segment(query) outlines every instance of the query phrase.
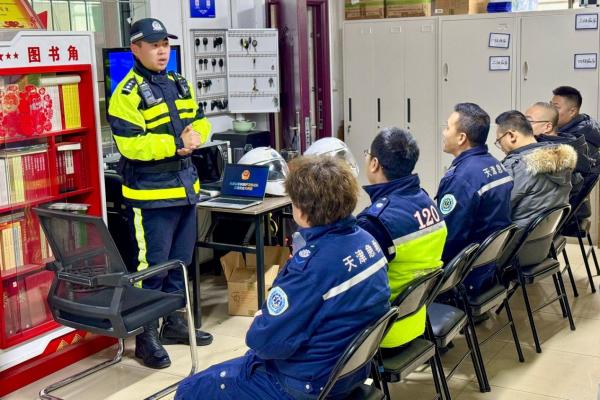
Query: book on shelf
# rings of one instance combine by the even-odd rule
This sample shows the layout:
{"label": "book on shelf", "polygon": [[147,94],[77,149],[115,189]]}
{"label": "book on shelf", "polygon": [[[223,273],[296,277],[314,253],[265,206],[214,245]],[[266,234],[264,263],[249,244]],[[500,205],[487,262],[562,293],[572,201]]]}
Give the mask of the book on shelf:
{"label": "book on shelf", "polygon": [[40,79],[40,85],[43,86],[53,104],[51,120],[52,131],[77,128],[81,126],[80,98],[79,93],[79,84],[82,78],[78,75],[43,75]]}
{"label": "book on shelf", "polygon": [[0,172],[0,188],[6,187],[5,195],[0,197],[0,206],[25,202],[38,199],[49,196],[50,192],[50,180],[48,168],[48,155],[47,153],[48,147],[45,143],[39,145],[27,146],[4,149],[0,151],[0,168],[5,167]]}
{"label": "book on shelf", "polygon": [[59,184],[59,189],[60,193],[76,190],[82,186],[82,179],[85,172],[82,168],[82,144],[79,142],[63,142],[56,145],[57,153],[57,164]]}
{"label": "book on shelf", "polygon": [[0,234],[2,245],[1,250],[2,250],[0,259],[2,268],[1,269],[2,272],[16,272],[17,268],[25,264],[25,256],[23,242],[23,226],[25,223],[25,217],[23,212],[20,213],[4,215],[0,217]]}
{"label": "book on shelf", "polygon": [[53,278],[53,273],[49,271],[44,271],[42,272],[26,276],[24,280],[25,282],[25,290],[28,301],[29,319],[33,327],[51,319],[51,313],[46,300]]}
{"label": "book on shelf", "polygon": [[6,336],[12,336],[21,331],[20,323],[19,304],[19,298],[18,283],[16,279],[9,281],[3,283],[3,305],[5,317],[4,319]]}

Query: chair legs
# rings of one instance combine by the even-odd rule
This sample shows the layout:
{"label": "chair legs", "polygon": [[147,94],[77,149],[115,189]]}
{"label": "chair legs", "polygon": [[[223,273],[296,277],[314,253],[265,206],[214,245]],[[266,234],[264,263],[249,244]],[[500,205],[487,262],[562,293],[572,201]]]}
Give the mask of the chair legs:
{"label": "chair legs", "polygon": [[528,317],[534,341],[535,347],[537,353],[541,353],[542,351],[537,332],[535,325],[535,322],[533,318],[533,314],[527,293],[525,282],[522,279],[519,275],[520,283]]}
{"label": "chair legs", "polygon": [[587,235],[588,243],[591,249],[591,253],[593,258],[596,270],[597,275],[600,275],[600,268],[596,255],[593,243],[590,235],[588,231]]}
{"label": "chair legs", "polygon": [[122,356],[124,351],[124,339],[118,339],[118,345],[117,352],[113,358],[85,370],[46,387],[39,392],[39,398],[46,400],[61,400],[61,398],[48,394],[51,392],[68,385],[85,377],[110,366],[118,363],[122,360]]}
{"label": "chair legs", "polygon": [[470,324],[464,327],[464,334],[469,350],[469,351],[480,389],[480,392],[484,393],[490,390],[488,382],[486,381],[487,377],[485,374],[483,364],[483,360],[478,359],[477,354],[475,351],[475,346],[479,347],[478,346],[472,337]]}
{"label": "chair legs", "polygon": [[562,249],[564,250],[562,252],[565,263],[565,267],[568,273],[570,282],[572,287],[574,297],[578,297],[579,296],[570,264],[570,262],[567,255],[566,249]]}
{"label": "chair legs", "polygon": [[508,298],[504,300],[503,304],[506,311],[512,334],[516,349],[519,361],[524,363],[524,358],[514,322],[512,314],[509,303]]}
{"label": "chair legs", "polygon": [[439,395],[441,392],[441,398],[444,400],[451,400],[451,397],[447,382],[437,347],[436,346],[434,358],[430,359],[430,364],[434,380],[436,389]]}
{"label": "chair legs", "polygon": [[481,379],[479,382],[481,392],[487,392],[491,391],[484,364],[479,345],[479,341],[476,332],[472,314],[471,313],[468,304],[465,304],[465,308],[467,311],[467,315],[468,323],[466,328],[465,326],[465,336],[467,332],[467,329],[470,330],[470,334],[472,337],[472,349],[471,349],[475,356],[473,361],[476,368],[476,361],[478,364],[478,368],[481,375]]}
{"label": "chair legs", "polygon": [[596,291],[588,259],[587,258],[584,244],[582,239],[580,235],[578,233],[577,237],[579,244],[579,246],[581,251],[584,264],[592,292],[595,293]]}
{"label": "chair legs", "polygon": [[[567,316],[566,308],[565,307],[564,300],[562,296],[559,296],[559,301],[561,308],[563,318],[566,318]],[[560,295],[561,291],[559,287],[559,286],[556,274],[552,276],[556,292]]]}
{"label": "chair legs", "polygon": [[562,276],[560,272],[559,271],[556,275],[557,277],[561,293],[558,295],[562,297],[567,316],[569,320],[570,328],[572,331],[576,330],[569,304],[568,299],[565,288],[564,283]]}

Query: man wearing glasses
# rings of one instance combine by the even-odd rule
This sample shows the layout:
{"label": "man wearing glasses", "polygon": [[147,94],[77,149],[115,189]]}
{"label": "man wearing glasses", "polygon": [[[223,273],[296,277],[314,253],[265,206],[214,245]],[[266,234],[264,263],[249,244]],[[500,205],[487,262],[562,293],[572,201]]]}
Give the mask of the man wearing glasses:
{"label": "man wearing glasses", "polygon": [[565,144],[537,143],[531,124],[521,112],[514,110],[501,113],[495,120],[497,127],[495,144],[508,156],[501,162],[513,179],[513,186],[511,194],[512,221],[521,228],[525,228],[540,212],[550,208],[568,203],[571,187],[571,175],[576,166],[577,154],[571,146]]}
{"label": "man wearing glasses", "polygon": [[[442,260],[447,263],[470,243],[479,243],[492,233],[511,224],[510,205],[510,195],[512,187],[512,179],[504,169],[499,161],[489,153],[486,143],[490,127],[490,116],[477,105],[472,103],[460,103],[455,106],[454,111],[448,118],[447,127],[443,132],[443,151],[455,157],[449,169],[441,180],[436,198],[440,210],[447,224],[448,234]],[[477,295],[494,283],[495,264],[475,269],[466,279],[465,285],[471,294]]]}

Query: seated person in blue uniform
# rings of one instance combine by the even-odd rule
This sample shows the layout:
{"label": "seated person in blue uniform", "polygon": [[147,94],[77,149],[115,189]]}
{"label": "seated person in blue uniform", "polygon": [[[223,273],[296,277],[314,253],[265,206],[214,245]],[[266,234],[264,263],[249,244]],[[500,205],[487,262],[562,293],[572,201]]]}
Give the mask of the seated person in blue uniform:
{"label": "seated person in blue uniform", "polygon": [[[354,338],[388,311],[390,293],[386,271],[387,263],[384,253],[374,238],[357,225],[351,214],[356,205],[359,187],[349,167],[341,160],[325,156],[317,158],[300,157],[290,164],[290,172],[285,185],[292,202],[293,216],[300,229],[296,239],[302,242],[304,246],[294,246],[294,253],[274,282],[265,303],[257,312],[246,336],[246,344],[250,349],[244,356],[211,367],[183,381],[176,392],[175,400],[205,399],[259,400],[316,399],[327,381],[337,361]],[[368,377],[370,365],[337,382],[330,398],[342,398]]]}
{"label": "seated person in blue uniform", "polygon": [[[369,150],[365,151],[365,172],[370,185],[363,187],[371,199],[372,204],[360,213],[357,217],[358,224],[374,236],[380,245],[389,263],[388,272],[391,294],[391,302],[416,278],[442,266],[441,258],[447,233],[445,224],[435,203],[420,186],[419,176],[412,173],[419,156],[419,148],[413,136],[407,131],[397,128],[385,128],[374,139]],[[383,340],[381,345],[383,353],[394,354],[397,348],[422,335],[425,329],[426,310],[424,306],[418,313],[394,324]]]}
{"label": "seated person in blue uniform", "polygon": [[[498,160],[489,153],[486,143],[490,127],[490,116],[477,105],[472,103],[458,103],[449,117],[443,133],[443,151],[456,157],[440,182],[436,198],[440,210],[449,229],[443,256],[443,260],[446,264],[464,248],[471,243],[479,243],[492,233],[511,224],[510,197],[512,186],[512,179]],[[465,280],[465,285],[470,293],[475,295],[482,292],[493,283],[495,272],[495,264],[478,268],[470,273]]]}
{"label": "seated person in blue uniform", "polygon": [[577,155],[574,149],[567,144],[537,143],[531,126],[523,113],[513,110],[500,114],[495,121],[497,126],[496,139],[496,145],[508,156],[501,162],[513,179],[513,187],[511,193],[511,213],[513,222],[521,228],[525,228],[542,212],[553,207],[568,204],[571,187],[571,175],[576,165]]}

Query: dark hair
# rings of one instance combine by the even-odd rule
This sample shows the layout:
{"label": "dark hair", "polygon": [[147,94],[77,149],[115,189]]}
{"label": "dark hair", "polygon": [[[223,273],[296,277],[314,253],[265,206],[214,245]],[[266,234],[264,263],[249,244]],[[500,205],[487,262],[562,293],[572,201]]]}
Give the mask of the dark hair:
{"label": "dark hair", "polygon": [[397,179],[411,174],[419,157],[419,148],[414,138],[408,131],[395,127],[389,127],[381,130],[371,144],[371,155],[377,158],[383,170],[384,174],[388,180]]}
{"label": "dark hair", "polygon": [[582,97],[580,92],[575,88],[568,86],[560,86],[553,90],[553,95],[566,98],[570,102],[576,105],[577,109],[581,108],[582,102]]}
{"label": "dark hair", "polygon": [[526,136],[533,136],[533,131],[530,123],[527,119],[524,114],[516,110],[512,110],[501,113],[496,119],[495,122],[500,130],[503,131],[513,130],[518,132]]}
{"label": "dark hair", "polygon": [[357,181],[346,161],[331,156],[303,156],[290,161],[290,173],[285,182],[285,188],[294,206],[300,209],[311,226],[326,225],[351,215],[357,203],[359,187]]}
{"label": "dark hair", "polygon": [[476,104],[472,103],[460,103],[455,105],[454,109],[459,115],[457,126],[458,130],[465,133],[472,147],[473,146],[483,145],[486,143],[488,134],[490,127],[490,118],[488,114]]}
{"label": "dark hair", "polygon": [[531,107],[538,107],[543,108],[546,112],[551,113],[549,117],[548,122],[552,123],[554,129],[556,129],[558,125],[559,115],[557,110],[551,103],[545,102],[537,102]]}

